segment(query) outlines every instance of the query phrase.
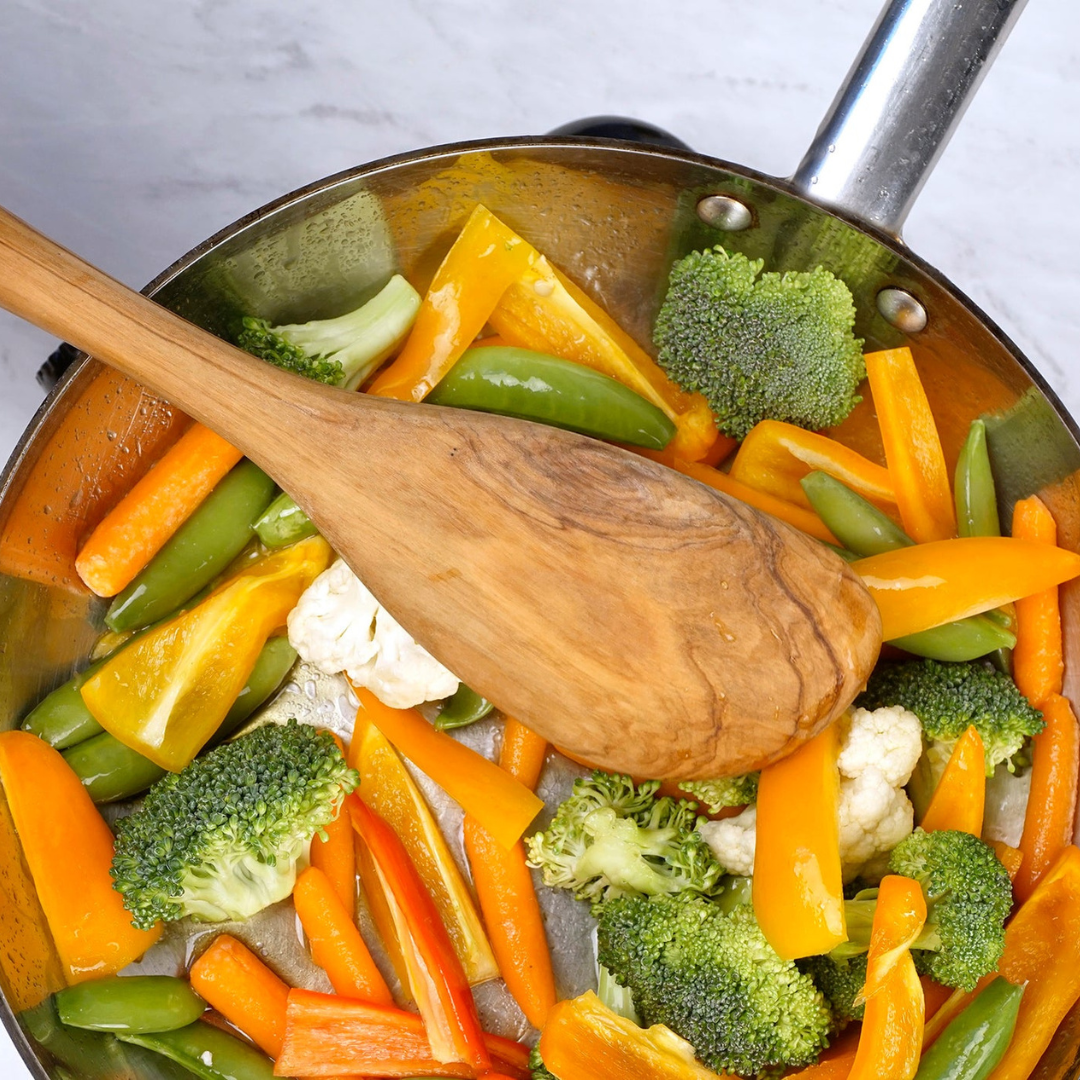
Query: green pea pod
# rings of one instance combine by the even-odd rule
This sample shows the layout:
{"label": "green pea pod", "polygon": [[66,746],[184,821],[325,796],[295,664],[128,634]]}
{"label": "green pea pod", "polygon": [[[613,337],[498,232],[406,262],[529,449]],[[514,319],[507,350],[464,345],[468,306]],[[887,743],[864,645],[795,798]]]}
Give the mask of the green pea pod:
{"label": "green pea pod", "polygon": [[976,659],[998,651],[1011,649],[1015,644],[1015,635],[987,615],[976,615],[959,621],[932,628],[909,636],[893,639],[890,643],[914,655],[942,661],[960,662]]}
{"label": "green pea pod", "polygon": [[219,575],[240,553],[252,537],[252,525],[274,497],[275,485],[254,463],[244,460],[225,476],[143,570],[113,601],[105,617],[105,624],[116,632],[150,624],[175,611]]}
{"label": "green pea pod", "polygon": [[[146,790],[164,776],[166,771],[107,732],[103,732],[64,751],[65,760],[86,787],[94,802],[100,804],[124,800]],[[207,746],[215,745],[237,730],[278,688],[295,661],[297,655],[285,636],[270,639],[261,652],[246,685]]]}
{"label": "green pea pod", "polygon": [[103,659],[88,667],[45,697],[23,720],[21,728],[38,736],[55,749],[63,750],[100,734],[103,730],[84,703],[80,691],[81,686],[105,663]]}
{"label": "green pea pod", "polygon": [[985,423],[977,418],[971,425],[957,462],[954,487],[959,537],[1001,536],[995,485],[986,444]]}
{"label": "green pea pod", "polygon": [[59,991],[55,995],[58,1016],[65,1025],[115,1033],[139,1033],[167,1031],[188,1026],[200,1017],[206,1009],[206,1004],[191,988],[186,980],[170,976],[152,975],[148,976],[112,977],[83,982]]}
{"label": "green pea pod", "polygon": [[831,550],[846,562],[853,562],[858,561],[861,557],[848,549],[828,542],[822,541],[825,547]]}
{"label": "green pea pod", "polygon": [[265,546],[272,549],[290,545],[315,534],[318,530],[305,513],[287,493],[281,493],[258,518],[254,524],[254,529],[260,540]]}
{"label": "green pea pod", "polygon": [[248,1044],[220,1029],[200,1020],[185,1027],[167,1032],[136,1034],[119,1034],[117,1038],[153,1051],[177,1063],[204,1080],[274,1080],[273,1065],[269,1058]]}
{"label": "green pea pod", "polygon": [[820,471],[813,471],[800,481],[802,487],[813,507],[827,527],[844,547],[862,557],[874,555],[913,544],[912,540],[886,515],[875,506],[831,475]]}
{"label": "green pea pod", "polygon": [[556,426],[600,438],[656,449],[663,449],[675,434],[675,425],[660,409],[616,380],[583,365],[520,348],[493,346],[467,350],[425,400],[429,403],[497,413]]}
{"label": "green pea pod", "polygon": [[434,722],[435,729],[442,731],[451,730],[469,725],[488,715],[493,709],[493,704],[462,683],[454,694],[446,702]]}
{"label": "green pea pod", "polygon": [[999,977],[994,979],[947,1027],[921,1059],[915,1080],[985,1080],[1001,1060],[1012,1038],[1024,987],[1014,985]]}

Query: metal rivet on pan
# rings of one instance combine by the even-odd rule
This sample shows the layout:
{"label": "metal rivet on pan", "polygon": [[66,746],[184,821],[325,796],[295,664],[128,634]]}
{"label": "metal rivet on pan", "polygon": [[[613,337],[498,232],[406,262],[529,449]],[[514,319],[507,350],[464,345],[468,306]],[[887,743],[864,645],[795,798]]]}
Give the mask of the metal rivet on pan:
{"label": "metal rivet on pan", "polygon": [[706,224],[721,230],[729,232],[743,231],[753,224],[753,213],[745,204],[730,196],[724,195],[710,195],[701,199],[697,204],[697,214]]}
{"label": "metal rivet on pan", "polygon": [[906,333],[917,333],[926,327],[928,319],[926,309],[912,294],[900,288],[890,287],[881,290],[877,295],[876,301],[878,310],[882,317],[893,326]]}

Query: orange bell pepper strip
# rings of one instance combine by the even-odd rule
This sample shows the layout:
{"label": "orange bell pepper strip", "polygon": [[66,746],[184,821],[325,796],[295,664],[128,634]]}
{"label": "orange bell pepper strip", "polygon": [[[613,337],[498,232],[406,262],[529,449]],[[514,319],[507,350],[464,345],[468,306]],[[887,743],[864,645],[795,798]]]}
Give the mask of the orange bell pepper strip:
{"label": "orange bell pepper strip", "polygon": [[[332,884],[344,909],[349,913],[351,919],[355,919],[357,896],[357,875],[354,832],[346,815],[341,813],[323,830],[324,836],[316,835],[312,841],[310,851],[310,864],[323,871]],[[344,758],[346,753],[343,742],[336,734],[330,733]]]}
{"label": "orange bell pepper strip", "polygon": [[[360,775],[358,794],[398,835],[433,901],[446,928],[471,986],[499,977],[499,969],[473,897],[423,796],[402,760],[362,707],[358,712],[351,745],[350,762]],[[371,881],[369,873],[365,882],[369,899],[380,891],[378,880]],[[380,933],[386,941],[389,926],[379,925]]]}
{"label": "orange bell pepper strip", "polygon": [[918,881],[897,875],[887,875],[880,884],[867,957],[867,973],[863,989],[856,999],[856,1004],[868,1001],[884,988],[924,926],[927,912],[924,894]]}
{"label": "orange bell pepper strip", "polygon": [[1006,869],[1011,881],[1015,881],[1023,861],[1023,852],[1018,848],[1008,845],[1002,841],[995,840],[990,842],[998,859]]}
{"label": "orange bell pepper strip", "polygon": [[618,380],[662,410],[677,427],[670,447],[683,459],[694,461],[705,457],[716,444],[718,433],[711,409],[702,395],[687,393],[673,383],[655,361],[583,291],[541,256],[506,290],[490,315],[489,323],[507,344],[547,353],[588,366]]}
{"label": "orange bell pepper strip", "polygon": [[366,688],[354,687],[365,719],[373,723],[403,755],[439,785],[485,828],[498,843],[507,849],[517,842],[543,807],[542,800],[497,765],[445,733],[436,731],[415,709],[396,710],[388,707]]}
{"label": "orange bell pepper strip", "polygon": [[100,596],[111,597],[123,590],[150,561],[218,483],[241,459],[242,453],[202,424],[194,423],[100,523],[86,541],[75,562],[76,570],[87,587]]}
{"label": "orange bell pepper strip", "polygon": [[856,1057],[859,1038],[859,1028],[850,1027],[834,1040],[815,1064],[784,1074],[786,1080],[847,1080]]}
{"label": "orange bell pepper strip", "polygon": [[350,913],[345,910],[330,881],[322,871],[314,867],[309,867],[298,876],[293,893],[294,906],[310,948],[313,960],[325,971],[336,993],[378,1004],[393,1004],[393,997],[359,932]]}
{"label": "orange bell pepper strip", "polygon": [[887,470],[833,439],[783,421],[765,420],[752,427],[731,464],[730,475],[741,483],[806,509],[812,507],[799,481],[813,471],[826,472],[886,512],[897,515],[896,499],[892,480]]}
{"label": "orange bell pepper strip", "polygon": [[561,1080],[653,1080],[716,1080],[718,1075],[696,1061],[692,1046],[665,1026],[657,1024],[646,1030],[609,1010],[591,990],[574,999],[561,1001],[552,1010],[540,1038],[538,1047],[546,1067]]}
{"label": "orange bell pepper strip", "polygon": [[[1016,600],[1016,642],[1012,659],[1014,680],[1022,693],[1037,706],[1050,695],[1061,694],[1064,670],[1062,629],[1057,586],[1052,587]],[[1053,516],[1037,495],[1015,503],[1011,533],[1013,538],[1057,546],[1057,529]]]}
{"label": "orange bell pepper strip", "polygon": [[1020,844],[1022,859],[1019,871],[1014,880],[1014,893],[1018,900],[1026,900],[1061,853],[1072,842],[1080,777],[1080,729],[1069,701],[1059,694],[1052,694],[1040,704],[1046,728],[1032,739],[1031,785]]}
{"label": "orange bell pepper strip", "polygon": [[873,596],[882,615],[884,640],[891,640],[980,613],[1070,580],[1080,574],[1080,554],[1038,543],[1001,537],[978,537],[918,544],[862,559],[851,564]]}
{"label": "orange bell pepper strip", "polygon": [[980,735],[974,726],[969,726],[956,744],[920,825],[924,831],[950,830],[961,831],[981,836],[985,805],[986,776],[984,746]]}
{"label": "orange bell pepper strip", "polygon": [[782,959],[789,960],[824,953],[847,939],[844,911],[839,848],[839,775],[837,764],[840,737],[834,724],[786,757],[762,770],[758,790],[756,851],[752,890],[754,911],[763,934]]}
{"label": "orange bell pepper strip", "polygon": [[937,427],[910,350],[904,347],[867,354],[865,360],[870,387],[880,427],[888,468],[895,490],[896,500],[904,530],[918,543],[951,539],[957,531],[954,502]]}
{"label": "orange bell pepper strip", "polygon": [[535,790],[546,759],[548,744],[545,739],[514,718],[507,716],[505,720],[499,758],[499,765],[523,785],[531,790]]}
{"label": "orange bell pepper strip", "polygon": [[322,536],[313,536],[253,562],[192,609],[147,632],[108,661],[81,687],[82,698],[93,716],[112,735],[159,766],[175,772],[187,766],[220,725],[247,680],[269,636],[284,623],[303,592],[331,562],[333,552]]}
{"label": "orange bell pepper strip", "polygon": [[0,733],[0,777],[19,842],[69,985],[114,974],[144,954],[161,937],[161,925],[146,931],[135,928],[109,873],[114,853],[114,837],[79,779],[58,751],[31,733],[16,730]]}
{"label": "orange bell pepper strip", "polygon": [[479,1071],[491,1068],[490,1056],[484,1044],[476,1006],[464,972],[437,911],[401,841],[388,824],[354,794],[347,797],[346,806],[354,826],[369,850],[399,917],[398,935],[408,960],[411,948],[420,964],[410,971],[413,992],[426,1028],[432,1057],[441,1062],[461,1061]]}
{"label": "orange bell pepper strip", "polygon": [[398,357],[374,378],[367,391],[371,394],[406,401],[420,401],[433,389],[480,333],[501,295],[538,256],[537,252],[482,205],[477,205],[440,265],[420,307],[413,327]]}
{"label": "orange bell pepper strip", "polygon": [[[423,1022],[416,1014],[392,1007],[299,989],[289,991],[286,1015],[286,1034],[281,1052],[275,1063],[275,1076],[331,1077],[343,1074],[384,1077],[475,1077],[477,1071],[464,1063],[442,1063],[432,1058]],[[518,1080],[528,1077],[528,1049],[513,1041],[484,1034],[482,1039],[492,1062],[500,1070]]]}

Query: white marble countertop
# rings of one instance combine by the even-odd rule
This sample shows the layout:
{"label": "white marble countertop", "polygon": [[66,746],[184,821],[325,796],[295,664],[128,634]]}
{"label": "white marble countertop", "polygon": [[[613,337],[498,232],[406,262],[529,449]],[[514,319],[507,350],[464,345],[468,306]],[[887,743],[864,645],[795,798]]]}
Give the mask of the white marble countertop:
{"label": "white marble countertop", "polygon": [[[196,0],[166,6],[137,0],[6,0],[0,7],[0,204],[136,288],[201,240],[258,205],[307,182],[373,158],[447,141],[543,132],[578,117],[609,113],[634,116],[666,128],[698,150],[778,175],[792,171],[878,11],[879,0],[681,0],[584,0],[563,4],[513,4],[496,0]],[[1080,9],[1074,0],[1035,0],[1025,12],[910,218],[904,238],[991,314],[1039,367],[1074,413],[1080,416],[1080,209]],[[33,375],[56,342],[0,312],[0,462],[6,458],[42,398]],[[17,1080],[26,1074],[10,1047],[0,1044],[0,1076]]]}

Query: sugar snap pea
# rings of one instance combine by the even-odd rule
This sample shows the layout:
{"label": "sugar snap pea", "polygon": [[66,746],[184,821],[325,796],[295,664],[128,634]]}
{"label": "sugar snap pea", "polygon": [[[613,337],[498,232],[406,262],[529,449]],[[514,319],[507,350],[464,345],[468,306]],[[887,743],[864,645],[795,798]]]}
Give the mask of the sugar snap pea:
{"label": "sugar snap pea", "polygon": [[468,349],[424,401],[429,403],[492,412],[540,422],[597,437],[657,449],[665,447],[674,435],[675,425],[659,408],[618,381],[588,367],[531,350],[501,346]]}
{"label": "sugar snap pea", "polygon": [[1000,536],[1000,525],[994,481],[986,443],[985,423],[977,418],[971,425],[957,462],[954,486],[959,536],[966,537]]}
{"label": "sugar snap pea", "polygon": [[244,460],[228,473],[137,577],[114,599],[105,617],[105,624],[116,632],[150,624],[175,611],[223,571],[252,538],[252,525],[274,497],[275,485],[254,463]]}
{"label": "sugar snap pea", "polygon": [[122,1033],[117,1035],[122,1041],[144,1047],[172,1060],[204,1080],[274,1080],[273,1065],[269,1058],[248,1044],[218,1028],[199,1020],[185,1027],[166,1032],[135,1034]]}
{"label": "sugar snap pea", "polygon": [[205,1010],[206,1004],[191,988],[186,980],[170,976],[152,975],[148,976],[112,977],[83,982],[56,992],[55,998],[58,1016],[63,1023],[70,1026],[114,1033],[138,1033],[167,1031],[187,1026],[199,1018]]}
{"label": "sugar snap pea", "polygon": [[63,750],[100,734],[103,730],[84,703],[80,691],[81,685],[105,663],[103,659],[92,664],[46,696],[24,719],[21,726],[25,730],[37,735],[56,749]]}
{"label": "sugar snap pea", "polygon": [[454,694],[446,702],[434,722],[435,729],[442,731],[463,727],[473,723],[488,715],[493,709],[493,704],[462,683]]}
{"label": "sugar snap pea", "polygon": [[315,534],[318,530],[305,513],[287,493],[280,493],[254,522],[254,529],[261,542],[268,548],[276,548],[290,545]]}

